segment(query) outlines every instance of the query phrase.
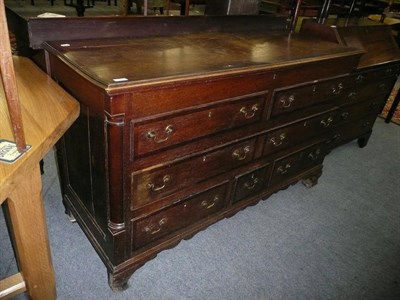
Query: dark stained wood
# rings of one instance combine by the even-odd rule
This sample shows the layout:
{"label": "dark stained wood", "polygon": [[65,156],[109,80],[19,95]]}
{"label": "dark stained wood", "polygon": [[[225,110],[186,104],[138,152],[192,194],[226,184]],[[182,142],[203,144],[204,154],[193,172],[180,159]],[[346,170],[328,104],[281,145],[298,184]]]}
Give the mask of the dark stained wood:
{"label": "dark stained wood", "polygon": [[259,12],[260,4],[260,0],[207,0],[205,13],[208,15],[257,15]]}
{"label": "dark stained wood", "polygon": [[[28,31],[30,39],[30,47],[34,49],[40,48],[43,42],[63,39],[70,40],[93,38],[119,38],[179,35],[186,35],[190,33],[209,32],[242,32],[255,31],[267,33],[272,30],[284,30],[286,26],[286,19],[279,17],[268,17],[260,15],[261,16],[227,16],[223,17],[207,16],[192,16],[188,17],[175,16],[143,17],[139,16],[125,17],[95,17],[73,18],[30,18],[25,21],[28,25]],[[19,23],[23,22],[21,18]],[[56,32],[54,28],[58,29]]]}
{"label": "dark stained wood", "polygon": [[[352,79],[355,84],[354,88],[349,93],[350,106],[343,106],[342,116],[346,116],[346,121],[356,124],[351,130],[345,129],[338,129],[337,136],[337,145],[349,139],[349,136],[353,136],[355,129],[359,131],[361,127],[365,133],[364,137],[359,137],[359,144],[361,148],[367,144],[371,131],[366,130],[371,128],[373,121],[371,118],[361,119],[359,118],[368,111],[372,114],[376,111],[380,112],[388,97],[399,72],[398,66],[392,64],[399,61],[400,52],[390,26],[363,18],[359,19],[351,18],[353,19],[342,19],[330,20],[325,24],[318,24],[312,21],[307,21],[302,24],[302,33],[308,36],[312,36],[331,41],[343,45],[347,45],[360,48],[365,50],[365,54],[361,58],[358,67],[359,71],[356,76]],[[377,71],[373,66],[385,66]],[[359,101],[366,101],[360,108]]]}
{"label": "dark stained wood", "polygon": [[364,19],[351,19],[346,21],[346,19],[339,19],[323,25],[310,21],[305,22],[302,28],[303,34],[317,36],[323,39],[336,42],[342,45],[364,49],[365,53],[362,57],[358,67],[363,68],[385,63],[389,63],[398,60],[400,53],[390,27],[386,25]]}
{"label": "dark stained wood", "polygon": [[180,5],[180,15],[190,16],[189,15],[189,11],[190,7],[188,6],[193,5],[200,4],[205,5],[206,0],[168,0],[167,3],[167,14],[169,14],[169,10],[170,2],[177,3],[181,4]]}
{"label": "dark stained wood", "polygon": [[[350,48],[305,38],[299,38],[295,35],[291,36],[277,32],[269,32],[268,37],[264,34],[249,32],[244,36],[237,33],[226,33],[212,32],[169,37],[153,37],[129,39],[98,39],[75,41],[64,40],[46,43],[43,47],[59,53],[65,60],[102,86],[106,86],[111,89],[153,82],[177,80],[182,77],[207,76],[230,73],[260,70],[264,71],[282,65],[286,65],[290,62],[298,63],[312,61],[348,55]],[[355,50],[354,55],[359,54],[359,50]],[[99,66],[99,61],[102,61],[103,67]]]}
{"label": "dark stained wood", "polygon": [[[57,38],[52,34],[41,46],[46,51],[47,70],[55,80],[81,102],[81,116],[58,145],[58,152],[64,200],[68,210],[73,213],[107,267],[110,286],[116,290],[124,289],[131,274],[159,252],[173,246],[222,218],[229,216],[300,180],[308,187],[315,185],[321,174],[324,157],[335,147],[357,138],[361,147],[365,146],[380,108],[392,87],[399,69],[399,56],[395,47],[392,56],[376,54],[384,63],[373,60],[372,48],[352,47],[331,38],[327,41],[313,35],[291,34],[285,29],[273,30],[267,26],[273,19],[225,16],[198,18],[178,24],[183,19],[122,19],[115,23],[93,18],[94,24],[100,24],[100,31],[106,31],[106,23],[114,29],[101,38],[84,39],[85,32],[75,36],[63,31]],[[50,22],[34,20],[30,27],[35,45],[44,39]],[[67,23],[77,29],[89,22],[76,19]],[[248,21],[247,25],[231,26],[238,20]],[[394,45],[382,40],[386,45],[376,49],[389,49]],[[137,28],[128,33],[126,27],[136,23]],[[372,58],[362,61],[371,65],[359,65],[362,57]],[[143,30],[147,25],[156,30]],[[119,26],[121,33],[114,33]]]}
{"label": "dark stained wood", "polygon": [[17,48],[16,48],[18,55],[23,56],[31,56],[34,52],[29,46],[29,37],[28,26],[27,21],[13,11],[6,7],[5,9],[9,30],[15,35],[17,44]]}

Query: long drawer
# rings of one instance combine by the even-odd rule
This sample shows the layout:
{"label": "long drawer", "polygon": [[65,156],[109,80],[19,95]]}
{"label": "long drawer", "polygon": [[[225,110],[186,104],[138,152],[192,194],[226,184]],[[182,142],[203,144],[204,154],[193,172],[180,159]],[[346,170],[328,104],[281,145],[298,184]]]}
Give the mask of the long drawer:
{"label": "long drawer", "polygon": [[356,103],[367,100],[377,95],[388,95],[390,92],[395,82],[396,78],[392,76],[392,77],[381,79],[383,78],[377,78],[373,81],[366,81],[362,83],[357,83],[357,76],[352,79],[354,82],[351,89],[347,92],[347,97],[343,97],[343,101],[342,104],[351,104]]}
{"label": "long drawer", "polygon": [[136,209],[141,207],[151,202],[156,201],[203,180],[241,166],[252,161],[256,146],[256,139],[254,138],[225,147],[214,150],[192,158],[148,170],[133,173],[131,177],[131,189],[132,207]]}
{"label": "long drawer", "polygon": [[141,247],[151,242],[161,238],[178,230],[184,227],[194,223],[221,210],[226,205],[227,183],[212,188],[201,193],[186,199],[173,206],[140,220],[132,222],[132,245],[136,248]]}
{"label": "long drawer", "polygon": [[390,66],[372,70],[368,70],[357,73],[351,76],[351,81],[353,84],[362,85],[367,83],[374,82],[381,80],[384,78],[396,77],[399,71],[399,66],[393,65]]}
{"label": "long drawer", "polygon": [[335,101],[331,98],[336,98],[346,93],[349,84],[347,75],[343,77],[337,78],[330,80],[313,82],[277,90],[273,96],[273,103],[270,117],[272,118],[291,112],[315,105],[321,103],[330,101],[334,107]]}
{"label": "long drawer", "polygon": [[134,155],[135,157],[153,152],[164,148],[193,140],[204,136],[255,123],[260,121],[263,113],[265,102],[265,95],[251,97],[246,97],[242,99],[228,102],[182,113],[176,113],[157,119],[153,119],[133,124]]}
{"label": "long drawer", "polygon": [[331,141],[329,146],[332,148],[336,147],[342,144],[359,137],[366,133],[370,132],[376,119],[376,115],[369,115],[362,118],[358,119],[351,123],[351,126],[346,125],[340,126],[336,128],[332,131],[332,136]]}
{"label": "long drawer", "polygon": [[376,117],[381,110],[387,99],[387,94],[382,94],[377,96],[372,95],[367,101],[356,103],[352,105],[344,106],[339,109],[339,115],[337,123],[339,125],[346,122],[354,122],[363,117],[367,115],[371,115]]}
{"label": "long drawer", "polygon": [[328,131],[335,125],[337,116],[337,110],[335,109],[327,113],[310,118],[302,120],[278,129],[270,132],[266,136],[264,147],[263,154],[267,155],[305,141],[313,137],[316,137]]}

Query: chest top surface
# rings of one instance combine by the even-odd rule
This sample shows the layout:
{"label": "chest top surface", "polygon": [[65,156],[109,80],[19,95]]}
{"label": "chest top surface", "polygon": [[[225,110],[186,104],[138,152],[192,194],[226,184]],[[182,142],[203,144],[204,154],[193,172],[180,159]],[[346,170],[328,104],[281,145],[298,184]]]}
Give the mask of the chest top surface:
{"label": "chest top surface", "polygon": [[355,48],[341,46],[337,44],[303,36],[289,34],[285,32],[278,31],[267,34],[254,32],[226,33],[196,33],[162,37],[81,40],[48,42],[43,46],[46,50],[62,59],[66,64],[94,80],[98,85],[108,87],[130,85],[169,80],[234,73],[248,71],[266,70],[274,68],[312,62],[341,56],[360,55],[361,51]]}

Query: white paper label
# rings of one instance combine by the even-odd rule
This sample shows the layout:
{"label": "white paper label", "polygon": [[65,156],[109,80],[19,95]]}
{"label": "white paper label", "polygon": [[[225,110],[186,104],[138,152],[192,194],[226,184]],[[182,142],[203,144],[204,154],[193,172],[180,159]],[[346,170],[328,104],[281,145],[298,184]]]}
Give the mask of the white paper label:
{"label": "white paper label", "polygon": [[11,163],[15,162],[18,159],[32,147],[29,144],[27,147],[26,151],[25,151],[21,153],[17,150],[16,143],[14,142],[9,141],[5,140],[0,140],[0,161]]}
{"label": "white paper label", "polygon": [[126,78],[116,78],[112,80],[115,82],[119,82],[128,81],[128,79]]}

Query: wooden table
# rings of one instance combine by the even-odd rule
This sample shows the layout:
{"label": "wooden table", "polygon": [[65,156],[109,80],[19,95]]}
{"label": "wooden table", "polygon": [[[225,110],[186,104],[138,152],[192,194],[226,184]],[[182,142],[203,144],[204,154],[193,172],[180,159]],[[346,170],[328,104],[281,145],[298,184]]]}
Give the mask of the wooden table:
{"label": "wooden table", "polygon": [[[68,94],[27,58],[15,57],[14,64],[21,105],[22,115],[27,144],[33,146],[20,159],[11,164],[0,162],[0,204],[7,202],[11,221],[13,234],[21,273],[12,276],[0,281],[0,297],[11,297],[26,290],[31,299],[55,299],[56,293],[55,278],[51,260],[42,194],[41,176],[39,169],[39,162],[58,140],[77,117],[79,113],[79,105],[72,96]],[[0,94],[0,139],[13,140],[12,132],[9,120],[7,107],[3,89],[1,85]]]}

